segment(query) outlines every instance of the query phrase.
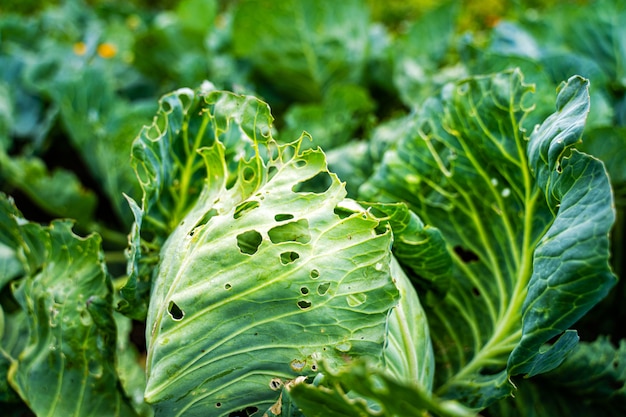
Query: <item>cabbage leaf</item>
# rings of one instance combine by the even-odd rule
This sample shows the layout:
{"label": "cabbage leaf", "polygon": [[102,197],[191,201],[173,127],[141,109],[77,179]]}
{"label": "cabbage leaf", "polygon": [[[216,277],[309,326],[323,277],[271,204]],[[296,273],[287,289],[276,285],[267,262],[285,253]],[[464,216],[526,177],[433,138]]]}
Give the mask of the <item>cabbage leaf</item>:
{"label": "cabbage leaf", "polygon": [[[453,263],[447,286],[438,286],[422,297],[431,328],[437,366],[434,393],[445,398],[453,398],[479,410],[512,392],[514,375],[532,375],[553,369],[563,361],[578,339],[574,330],[567,330],[607,293],[616,280],[608,266],[608,233],[614,221],[612,193],[604,167],[601,162],[572,148],[580,140],[589,108],[588,80],[574,76],[559,89],[556,111],[528,137],[522,123],[532,111],[531,86],[523,83],[521,72],[514,70],[487,76],[474,77],[445,86],[440,97],[430,98],[410,120],[410,132],[388,151],[376,173],[360,190],[362,197],[370,201],[404,201],[425,223],[440,229]],[[430,282],[417,272],[413,277],[418,286]]]}
{"label": "cabbage leaf", "polygon": [[13,281],[11,289],[19,308],[13,311],[4,311],[0,328],[0,354],[10,362],[7,378],[13,389],[37,416],[99,416],[104,415],[133,416],[137,415],[121,387],[115,366],[116,346],[116,326],[113,316],[111,283],[107,275],[99,236],[95,234],[82,238],[72,233],[70,220],[55,220],[48,227],[26,221],[8,198],[3,193],[0,197],[0,240],[15,251],[15,255],[22,265],[23,277]]}
{"label": "cabbage leaf", "polygon": [[[324,155],[320,149],[300,150],[301,141],[278,146],[271,137],[271,117],[267,105],[254,98],[200,89],[195,92],[187,90],[165,97],[154,125],[145,131],[162,134],[138,137],[135,155],[142,157],[139,174],[145,191],[141,209],[136,204],[137,228],[151,216],[162,219],[155,233],[166,237],[160,247],[159,262],[151,283],[150,301],[147,313],[147,375],[146,400],[154,405],[156,415],[206,415],[207,410],[214,410],[217,415],[268,409],[278,400],[283,386],[300,376],[315,377],[322,361],[337,367],[354,358],[368,358],[373,363],[380,362],[386,338],[387,317],[400,296],[390,274],[391,232],[384,222],[345,199],[345,186],[327,169]],[[182,197],[171,183],[189,191],[188,184],[197,185],[196,192]],[[172,211],[150,209],[157,206],[170,207]],[[235,133],[239,141],[226,142]],[[236,170],[228,169],[236,162]]]}

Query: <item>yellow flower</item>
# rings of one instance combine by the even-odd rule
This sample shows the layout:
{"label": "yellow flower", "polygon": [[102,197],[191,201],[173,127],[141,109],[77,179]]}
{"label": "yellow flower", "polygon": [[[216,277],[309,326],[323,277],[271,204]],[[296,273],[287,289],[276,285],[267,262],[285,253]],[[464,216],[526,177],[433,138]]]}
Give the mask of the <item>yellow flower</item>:
{"label": "yellow flower", "polygon": [[97,51],[98,55],[103,58],[107,59],[111,58],[115,56],[117,52],[117,50],[116,46],[110,43],[103,43],[98,46]]}
{"label": "yellow flower", "polygon": [[73,51],[76,55],[81,56],[85,54],[87,50],[87,47],[85,43],[83,42],[78,42],[73,45]]}

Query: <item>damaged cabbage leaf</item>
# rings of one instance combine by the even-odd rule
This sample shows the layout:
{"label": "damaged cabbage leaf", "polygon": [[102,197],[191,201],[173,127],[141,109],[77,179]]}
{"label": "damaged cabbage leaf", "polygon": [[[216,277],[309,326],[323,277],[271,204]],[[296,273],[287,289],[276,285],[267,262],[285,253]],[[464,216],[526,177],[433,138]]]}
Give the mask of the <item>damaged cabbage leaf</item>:
{"label": "damaged cabbage leaf", "polygon": [[[137,416],[120,386],[115,367],[116,330],[112,309],[112,287],[106,273],[99,236],[94,234],[84,238],[77,237],[71,230],[72,222],[65,220],[58,220],[45,227],[25,220],[7,197],[3,193],[0,197],[0,240],[14,249],[23,266],[24,276],[12,284],[12,291],[20,309],[5,315],[7,332],[2,339],[1,354],[10,360],[8,380],[14,390],[36,415],[57,416],[100,416],[104,415]],[[13,340],[16,332],[25,335],[21,344]]]}
{"label": "damaged cabbage leaf", "polygon": [[[452,261],[449,284],[444,298],[427,296],[425,305],[436,357],[435,395],[456,399],[479,409],[508,394],[514,387],[506,381],[517,373],[531,375],[555,368],[577,342],[576,332],[567,329],[604,297],[616,280],[608,268],[608,233],[614,220],[611,189],[603,165],[597,160],[571,148],[580,139],[589,107],[588,82],[580,77],[572,77],[559,91],[556,110],[528,139],[522,126],[525,118],[533,110],[528,95],[532,87],[524,84],[520,71],[509,71],[488,76],[475,77],[445,86],[440,98],[430,99],[413,118],[411,133],[400,140],[396,148],[388,151],[376,174],[361,189],[362,196],[371,201],[405,201],[424,222],[439,228]],[[550,349],[543,345],[564,332]]]}
{"label": "damaged cabbage leaf", "polygon": [[[378,362],[384,349],[388,312],[397,303],[398,291],[390,276],[391,230],[365,210],[350,212],[337,207],[345,199],[345,188],[327,168],[324,154],[318,149],[300,150],[300,141],[278,146],[270,136],[271,117],[267,105],[253,98],[218,92],[205,94],[199,90],[197,99],[190,91],[186,103],[202,102],[201,108],[181,117],[173,105],[151,128],[167,125],[168,135],[137,143],[147,152],[144,161],[166,155],[153,150],[172,151],[187,146],[187,136],[195,138],[179,166],[192,167],[189,180],[202,177],[199,194],[178,212],[176,200],[148,195],[144,196],[144,221],[151,215],[146,206],[173,203],[174,213],[183,213],[161,248],[159,265],[155,271],[147,318],[147,401],[153,404],[157,415],[176,416],[206,415],[208,409],[215,415],[268,410],[279,398],[282,386],[299,376],[315,376],[321,360],[337,366],[359,356]],[[238,169],[230,171],[229,147],[220,140],[233,128],[237,130],[247,146],[238,159]],[[172,172],[156,163],[149,168],[144,187],[172,192],[158,181],[169,181]]]}
{"label": "damaged cabbage leaf", "polygon": [[194,204],[203,188],[206,174],[202,155],[196,150],[212,145],[217,137],[224,145],[228,169],[226,183],[231,187],[234,181],[240,159],[254,155],[253,140],[262,142],[269,133],[272,118],[268,105],[251,97],[241,100],[232,95],[210,94],[214,86],[205,82],[197,92],[187,88],[181,89],[166,95],[159,101],[159,109],[152,125],[144,127],[133,144],[131,161],[144,194],[140,205],[132,199],[128,199],[135,221],[131,229],[127,284],[122,290],[119,310],[127,316],[138,319],[145,319],[152,272],[159,260],[159,252],[163,243]]}
{"label": "damaged cabbage leaf", "polygon": [[288,390],[289,394],[296,399],[296,403],[308,417],[323,417],[327,416],[348,417],[396,417],[413,416],[470,417],[477,416],[474,412],[453,400],[443,400],[433,396],[418,385],[399,380],[378,368],[372,367],[361,361],[357,361],[350,366],[335,373],[324,368],[324,379],[318,384],[295,383]]}
{"label": "damaged cabbage leaf", "polygon": [[[378,366],[358,360],[345,364],[339,369],[333,369],[327,362],[323,363],[322,375],[308,385],[299,380],[287,387],[287,393],[308,417],[321,416],[397,416],[424,415],[427,411],[442,416],[469,416],[475,414],[453,401],[443,401],[431,395],[434,369],[434,360],[427,320],[414,288],[398,262],[392,257],[390,268],[394,281],[400,292],[400,301],[393,309],[389,317],[387,332],[387,343],[383,352],[384,366]],[[385,207],[392,216],[406,213],[408,211],[404,205],[389,205]],[[432,250],[431,254],[438,252],[438,245],[425,240],[421,243]],[[400,219],[392,219],[392,224],[400,223]]]}

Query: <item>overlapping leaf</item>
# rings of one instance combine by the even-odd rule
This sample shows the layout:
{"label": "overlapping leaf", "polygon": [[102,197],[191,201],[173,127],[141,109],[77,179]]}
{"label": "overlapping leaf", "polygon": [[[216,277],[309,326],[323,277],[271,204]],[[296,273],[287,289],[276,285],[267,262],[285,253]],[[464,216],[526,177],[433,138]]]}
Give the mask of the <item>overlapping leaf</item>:
{"label": "overlapping leaf", "polygon": [[[494,404],[490,411],[495,415],[506,417],[520,416],[533,417],[564,415],[586,417],[600,414],[604,416],[622,416],[626,411],[626,345],[622,339],[616,348],[608,339],[603,337],[592,343],[582,342],[558,368],[548,373],[521,382],[515,397]],[[578,401],[571,401],[574,397]]]}
{"label": "overlapping leaf", "polygon": [[[135,152],[142,157],[140,176],[145,189],[142,221],[150,218],[152,207],[170,206],[175,227],[162,246],[151,293],[147,324],[148,353],[146,398],[154,404],[157,415],[204,415],[208,409],[221,416],[244,410],[266,410],[278,400],[281,386],[299,375],[316,375],[319,360],[339,364],[351,357],[366,357],[379,361],[385,340],[388,313],[395,303],[398,293],[389,273],[391,232],[373,216],[362,210],[353,213],[337,207],[344,199],[346,191],[335,175],[327,171],[324,154],[319,150],[300,150],[299,143],[277,146],[268,134],[271,121],[267,105],[253,98],[223,93],[195,94],[184,91],[188,112],[183,110],[180,93],[164,98],[170,113],[161,112],[152,128],[164,134],[139,138]],[[233,160],[226,154],[234,149],[222,143],[235,130],[240,136],[238,169],[228,170]],[[198,194],[186,195],[188,204],[181,207],[175,184],[178,177],[198,187]],[[153,211],[162,217],[167,211]],[[248,158],[245,149],[254,151]]]}
{"label": "overlapping leaf", "polygon": [[557,101],[557,111],[532,133],[528,146],[529,165],[539,188],[543,190],[550,209],[555,214],[550,226],[540,238],[533,255],[533,273],[528,286],[528,295],[522,308],[524,312],[523,336],[509,359],[509,373],[514,374],[523,373],[531,375],[553,369],[564,359],[575,336],[569,332],[556,342],[551,350],[542,349],[539,354],[540,346],[564,331],[586,313],[605,296],[616,280],[608,266],[609,243],[608,234],[615,219],[612,192],[604,165],[598,160],[570,148],[579,140],[584,128],[584,116],[589,108],[588,81],[579,77],[573,77],[560,89]]}
{"label": "overlapping leaf", "polygon": [[[105,271],[99,236],[93,235],[83,239],[73,234],[70,221],[55,221],[48,228],[25,221],[3,194],[0,231],[3,241],[13,243],[18,257],[22,262],[25,276],[13,286],[14,295],[23,314],[11,313],[12,331],[8,338],[3,338],[2,353],[12,358],[8,378],[14,389],[35,414],[49,416],[96,416],[105,415],[136,416],[135,412],[120,388],[114,365],[116,333],[112,312],[110,283]],[[11,342],[10,336],[17,333],[28,333],[22,345]]]}
{"label": "overlapping leaf", "polygon": [[[202,155],[196,151],[202,147],[212,145],[218,138],[226,145],[225,156],[230,170],[224,179],[229,185],[233,183],[239,160],[254,154],[251,137],[260,142],[268,135],[272,119],[267,104],[251,98],[240,100],[233,95],[211,95],[212,86],[207,83],[196,92],[190,89],[180,89],[163,97],[160,101],[160,108],[151,126],[144,127],[134,143],[132,151],[132,163],[143,192],[141,206],[129,198],[130,206],[135,218],[131,233],[130,259],[128,271],[129,280],[122,292],[123,299],[119,309],[130,317],[145,318],[152,269],[158,261],[158,254],[163,243],[196,201],[202,189],[206,173]],[[222,110],[214,112],[208,110],[214,107]]]}
{"label": "overlapping leaf", "polygon": [[604,296],[614,281],[607,264],[608,252],[607,235],[613,221],[611,191],[602,165],[591,157],[567,150],[580,138],[588,108],[587,81],[574,77],[561,91],[557,100],[557,112],[534,134],[527,156],[527,140],[521,127],[528,112],[526,96],[533,88],[524,84],[518,70],[465,80],[445,87],[441,98],[430,101],[413,121],[413,133],[402,140],[395,150],[388,152],[377,174],[361,191],[369,200],[406,201],[423,220],[441,230],[453,262],[449,289],[442,301],[434,297],[426,306],[435,346],[437,365],[435,392],[444,396],[461,399],[472,407],[482,408],[511,390],[506,377],[517,373],[534,373],[548,370],[558,365],[574,341],[571,331],[556,344],[554,350],[543,352],[541,345],[565,330]]}

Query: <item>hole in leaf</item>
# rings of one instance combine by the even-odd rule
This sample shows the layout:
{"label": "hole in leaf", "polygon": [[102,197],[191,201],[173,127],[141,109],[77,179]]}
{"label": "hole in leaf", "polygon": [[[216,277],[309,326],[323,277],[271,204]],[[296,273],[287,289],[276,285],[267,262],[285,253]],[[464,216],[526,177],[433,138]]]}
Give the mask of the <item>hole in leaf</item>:
{"label": "hole in leaf", "polygon": [[268,167],[267,176],[268,180],[272,178],[278,171],[278,169],[276,166],[272,165]]}
{"label": "hole in leaf", "polygon": [[476,253],[468,249],[466,249],[460,246],[455,246],[453,250],[460,257],[463,262],[467,263],[479,261],[480,259]]}
{"label": "hole in leaf", "polygon": [[242,173],[244,181],[249,182],[255,177],[255,172],[251,167],[247,166],[243,169],[243,173]]}
{"label": "hole in leaf", "polygon": [[184,316],[184,312],[183,311],[175,302],[171,301],[170,300],[168,307],[168,312],[172,318],[172,319],[176,321],[180,321]]}
{"label": "hole in leaf", "polygon": [[326,171],[323,171],[310,178],[297,184],[292,187],[292,191],[300,193],[308,193],[321,194],[325,192],[331,187],[332,181],[330,174]]}
{"label": "hole in leaf", "polygon": [[388,232],[388,224],[386,223],[379,223],[374,229],[375,234],[381,236],[379,235],[383,235]]}
{"label": "hole in leaf", "polygon": [[[215,209],[210,209],[210,210],[206,212],[200,220],[196,223],[194,227],[189,233],[190,237],[194,235],[199,227],[208,223],[211,218],[218,214],[217,210]],[[181,227],[183,223],[184,222],[181,222]]]}
{"label": "hole in leaf", "polygon": [[471,291],[472,291],[472,294],[476,297],[480,297],[481,294],[479,290],[475,287],[473,287]]}
{"label": "hole in leaf", "polygon": [[226,290],[230,290],[232,287],[233,286],[229,283],[227,283],[224,285],[224,289]]}
{"label": "hole in leaf", "polygon": [[220,408],[222,404],[219,402],[218,402],[215,404],[216,408]]}
{"label": "hole in leaf", "polygon": [[339,207],[335,207],[333,211],[340,219],[344,219],[354,214],[354,211],[352,211],[348,209]]}
{"label": "hole in leaf", "polygon": [[312,305],[312,303],[308,301],[304,300],[301,300],[297,302],[298,307],[303,310],[309,309]]}
{"label": "hole in leaf", "polygon": [[237,245],[240,251],[245,254],[252,255],[257,252],[258,248],[262,242],[262,237],[260,233],[255,230],[251,230],[238,235],[237,238]]}
{"label": "hole in leaf", "polygon": [[288,252],[284,252],[280,254],[280,260],[283,265],[286,265],[291,263],[297,260],[300,256],[297,252],[289,251]]}
{"label": "hole in leaf", "polygon": [[326,283],[322,283],[318,286],[317,291],[318,295],[322,296],[326,294],[328,291],[330,287],[330,282],[324,282]]}
{"label": "hole in leaf", "polygon": [[283,381],[279,378],[274,378],[270,381],[269,385],[270,389],[274,390],[275,391],[281,388],[283,384]]}
{"label": "hole in leaf", "polygon": [[358,293],[356,294],[350,294],[347,298],[347,302],[350,307],[356,307],[362,304],[366,301],[367,297],[367,295],[363,293]]}
{"label": "hole in leaf", "polygon": [[309,289],[306,287],[304,286],[300,288],[300,293],[303,295],[307,295],[309,293]]}
{"label": "hole in leaf", "polygon": [[290,367],[296,372],[302,372],[306,365],[306,361],[302,361],[297,359],[295,359],[290,362]]}
{"label": "hole in leaf", "polygon": [[272,243],[276,244],[284,242],[291,242],[308,243],[311,239],[308,220],[304,219],[303,219],[273,227],[268,231],[268,235]]}
{"label": "hole in leaf", "polygon": [[234,219],[238,219],[246,213],[260,206],[260,203],[257,201],[247,201],[241,203],[237,206],[233,215]]}
{"label": "hole in leaf", "polygon": [[315,279],[319,278],[320,275],[319,270],[315,269],[312,269],[310,273],[310,277],[311,279]]}
{"label": "hole in leaf", "polygon": [[295,157],[296,153],[296,148],[292,145],[288,146],[285,146],[280,149],[281,157],[282,161],[287,161],[292,159]]}
{"label": "hole in leaf", "polygon": [[302,168],[306,166],[307,165],[307,161],[302,159],[299,159],[294,162],[294,163],[297,168]]}
{"label": "hole in leaf", "polygon": [[277,222],[289,220],[293,219],[295,217],[291,214],[276,214],[275,217],[274,217]]}

